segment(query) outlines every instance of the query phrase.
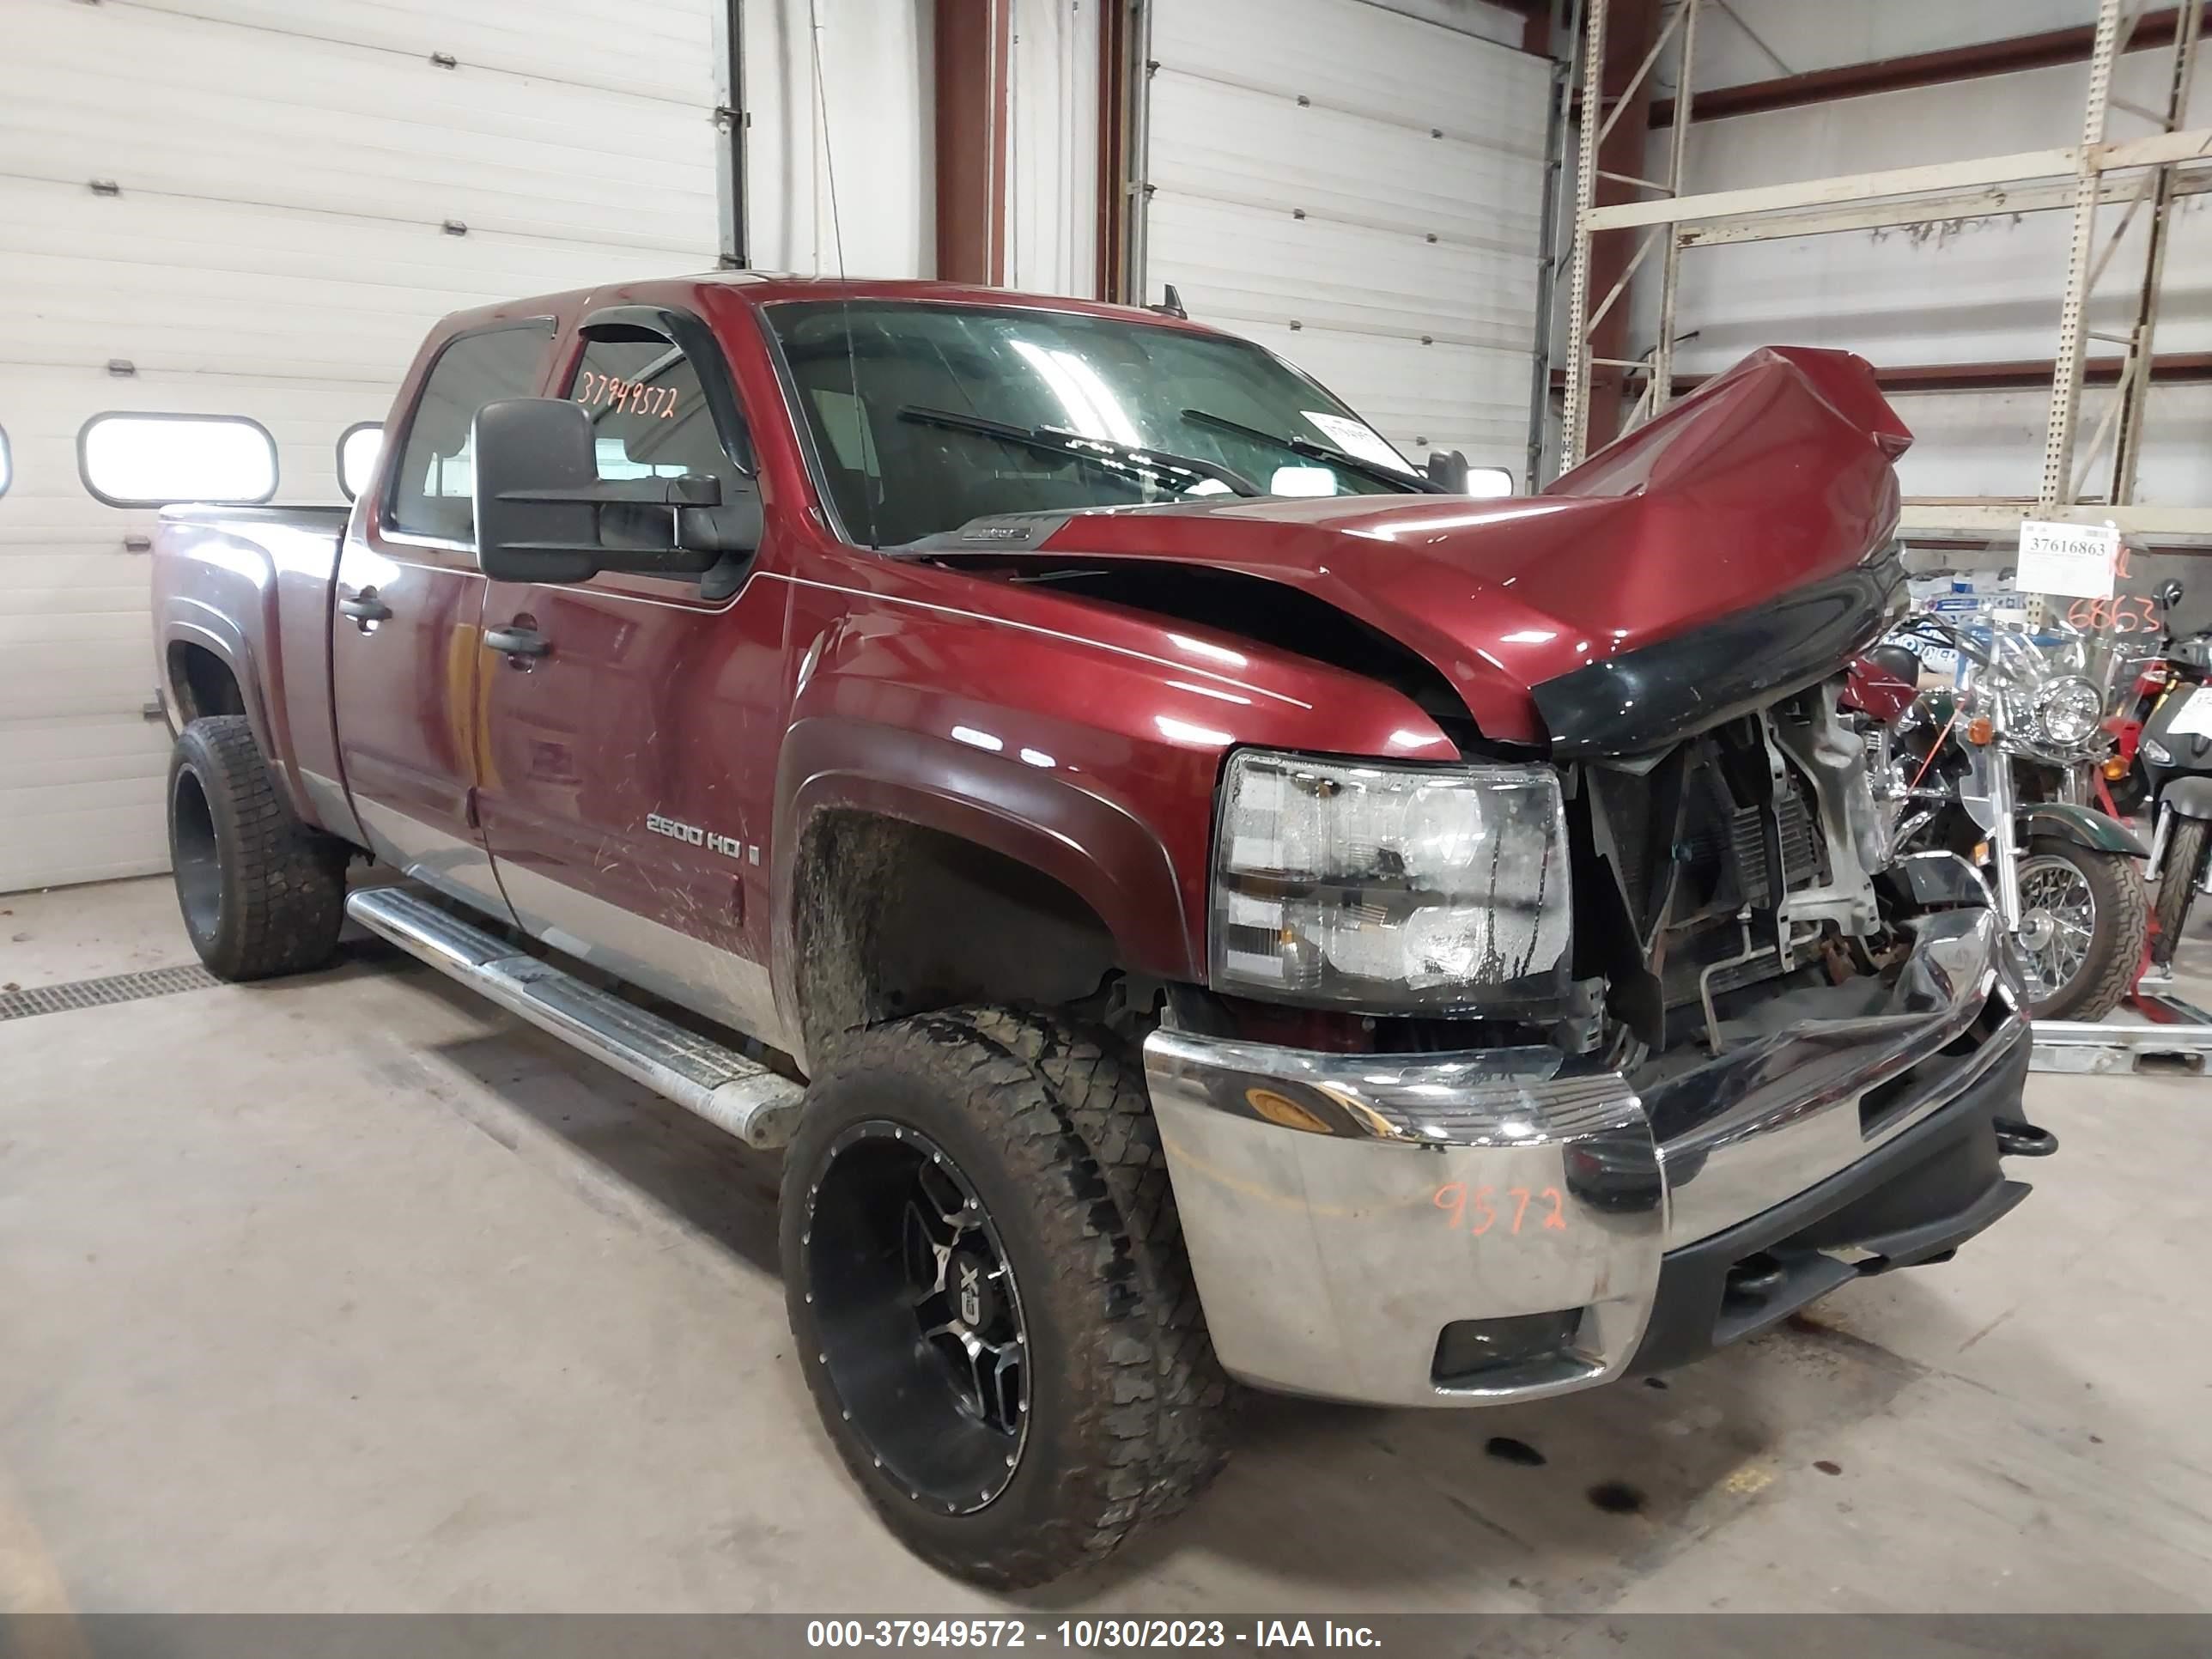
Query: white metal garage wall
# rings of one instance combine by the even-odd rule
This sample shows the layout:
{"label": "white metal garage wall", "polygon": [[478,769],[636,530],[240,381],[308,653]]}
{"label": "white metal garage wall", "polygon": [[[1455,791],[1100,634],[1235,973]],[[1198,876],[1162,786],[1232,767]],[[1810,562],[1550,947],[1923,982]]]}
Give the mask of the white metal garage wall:
{"label": "white metal garage wall", "polygon": [[428,324],[447,310],[517,295],[714,266],[718,246],[715,0],[7,0],[0,39],[0,422],[13,454],[13,484],[0,498],[0,891],[165,869],[161,801],[167,732],[140,713],[153,692],[143,538],[155,515],[102,507],[79,483],[74,441],[85,418],[105,409],[222,412],[258,419],[280,446],[279,501],[337,501],[333,445],[349,422],[382,418],[391,392]]}
{"label": "white metal garage wall", "polygon": [[1462,449],[1472,462],[1521,472],[1525,464],[1549,72],[1547,60],[1357,0],[1155,0],[1152,29],[1146,258],[1147,298],[1176,283],[1191,314],[1261,341],[1316,375],[1417,460],[1427,448]]}

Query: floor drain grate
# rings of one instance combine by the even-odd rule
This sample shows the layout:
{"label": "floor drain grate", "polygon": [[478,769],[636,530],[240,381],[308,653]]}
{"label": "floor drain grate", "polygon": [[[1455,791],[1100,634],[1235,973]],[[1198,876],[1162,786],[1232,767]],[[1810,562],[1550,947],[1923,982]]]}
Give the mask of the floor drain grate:
{"label": "floor drain grate", "polygon": [[0,993],[0,1021],[120,1003],[217,986],[222,982],[202,966],[196,964],[137,972]]}

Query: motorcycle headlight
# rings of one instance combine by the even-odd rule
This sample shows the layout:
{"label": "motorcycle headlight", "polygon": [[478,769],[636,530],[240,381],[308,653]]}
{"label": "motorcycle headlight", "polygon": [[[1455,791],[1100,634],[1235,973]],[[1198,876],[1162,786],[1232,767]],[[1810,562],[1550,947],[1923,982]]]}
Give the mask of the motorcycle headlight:
{"label": "motorcycle headlight", "polygon": [[1212,915],[1211,969],[1215,989],[1294,1002],[1349,1005],[1374,1012],[1479,1009],[1494,1013],[1553,1000],[1564,989],[1570,968],[1570,873],[1561,793],[1549,769],[1503,765],[1425,769],[1245,750],[1232,756],[1224,781],[1217,836]]}
{"label": "motorcycle headlight", "polygon": [[2069,749],[2085,743],[2097,730],[2103,714],[2103,700],[2094,685],[2081,677],[2067,677],[2051,681],[2038,692],[2033,705],[2035,721],[2045,742]]}

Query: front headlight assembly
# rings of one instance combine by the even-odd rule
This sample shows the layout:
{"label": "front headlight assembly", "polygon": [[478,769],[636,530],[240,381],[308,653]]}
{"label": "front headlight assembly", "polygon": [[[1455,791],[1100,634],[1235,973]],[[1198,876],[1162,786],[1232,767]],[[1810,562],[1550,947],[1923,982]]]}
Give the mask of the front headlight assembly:
{"label": "front headlight assembly", "polygon": [[1374,1013],[1460,1012],[1508,1015],[1557,1002],[1570,975],[1571,880],[1563,808],[1557,775],[1544,767],[1472,766],[1441,771],[1246,750],[1231,757],[1224,784],[1217,834],[1212,909],[1211,973],[1214,989],[1281,1001],[1352,1006]]}
{"label": "front headlight assembly", "polygon": [[2103,699],[2094,685],[2087,678],[2071,676],[2051,680],[2037,692],[2033,707],[2034,725],[2042,742],[2060,749],[2073,749],[2086,744],[2098,730],[2103,714]]}

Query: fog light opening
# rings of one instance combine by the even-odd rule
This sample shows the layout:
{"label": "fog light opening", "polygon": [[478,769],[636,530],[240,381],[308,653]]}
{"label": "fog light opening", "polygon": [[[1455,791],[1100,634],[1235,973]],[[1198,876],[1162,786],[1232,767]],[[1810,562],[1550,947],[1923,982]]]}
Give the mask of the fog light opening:
{"label": "fog light opening", "polygon": [[1601,1367],[1577,1343],[1589,1309],[1578,1308],[1481,1320],[1454,1321],[1441,1328],[1432,1359],[1431,1381],[1437,1389],[1487,1390],[1530,1387],[1587,1375]]}

